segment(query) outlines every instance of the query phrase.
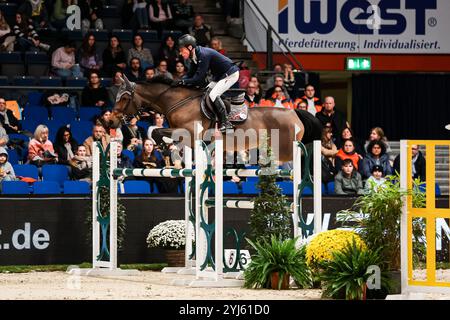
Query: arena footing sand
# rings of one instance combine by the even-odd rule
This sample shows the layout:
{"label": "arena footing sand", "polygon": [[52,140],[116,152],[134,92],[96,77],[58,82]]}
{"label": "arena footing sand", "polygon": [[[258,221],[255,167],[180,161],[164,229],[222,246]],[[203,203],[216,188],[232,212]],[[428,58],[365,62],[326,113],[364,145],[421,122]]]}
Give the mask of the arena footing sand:
{"label": "arena footing sand", "polygon": [[194,276],[171,274],[149,271],[143,271],[138,276],[122,277],[94,277],[69,275],[63,272],[0,273],[0,300],[16,299],[39,300],[62,300],[131,299],[166,300],[248,300],[305,300],[320,299],[321,290],[315,289],[301,290],[297,289],[285,290],[254,290],[239,288],[192,288],[184,286],[178,286],[170,285],[173,279],[194,279]]}

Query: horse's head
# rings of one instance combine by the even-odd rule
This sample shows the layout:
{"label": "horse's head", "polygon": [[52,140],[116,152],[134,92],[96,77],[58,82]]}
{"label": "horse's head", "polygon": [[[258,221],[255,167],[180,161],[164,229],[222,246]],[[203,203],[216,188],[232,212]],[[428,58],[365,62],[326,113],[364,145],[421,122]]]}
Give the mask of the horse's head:
{"label": "horse's head", "polygon": [[120,87],[116,97],[116,101],[110,118],[110,128],[116,128],[120,126],[121,122],[127,122],[130,116],[138,114],[139,107],[138,104],[139,99],[136,99],[135,93],[137,84],[131,81],[124,75],[122,79],[122,83]]}

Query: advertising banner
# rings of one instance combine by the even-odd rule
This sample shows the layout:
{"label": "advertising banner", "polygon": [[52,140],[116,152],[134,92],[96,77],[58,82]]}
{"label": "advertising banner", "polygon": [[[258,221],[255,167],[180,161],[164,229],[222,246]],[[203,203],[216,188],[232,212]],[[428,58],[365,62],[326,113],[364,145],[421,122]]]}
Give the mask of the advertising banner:
{"label": "advertising banner", "polygon": [[450,20],[447,16],[450,11],[450,1],[446,0],[277,0],[260,0],[256,1],[246,0],[245,9],[245,24],[246,38],[250,48],[257,52],[266,52],[266,34],[254,26],[261,26],[262,18],[254,7],[255,3],[263,13],[276,32],[281,36],[281,40],[274,37],[274,51],[278,51],[283,43],[293,52],[314,53],[348,53],[441,54],[450,53],[450,43],[448,36],[450,29]]}

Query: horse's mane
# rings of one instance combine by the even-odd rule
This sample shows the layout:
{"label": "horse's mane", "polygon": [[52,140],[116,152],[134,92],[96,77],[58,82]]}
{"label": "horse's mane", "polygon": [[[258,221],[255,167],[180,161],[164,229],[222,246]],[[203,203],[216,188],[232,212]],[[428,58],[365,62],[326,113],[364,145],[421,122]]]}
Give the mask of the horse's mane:
{"label": "horse's mane", "polygon": [[172,84],[173,80],[166,77],[162,75],[159,75],[154,77],[149,80],[140,83],[145,84],[150,84],[154,83],[170,85]]}

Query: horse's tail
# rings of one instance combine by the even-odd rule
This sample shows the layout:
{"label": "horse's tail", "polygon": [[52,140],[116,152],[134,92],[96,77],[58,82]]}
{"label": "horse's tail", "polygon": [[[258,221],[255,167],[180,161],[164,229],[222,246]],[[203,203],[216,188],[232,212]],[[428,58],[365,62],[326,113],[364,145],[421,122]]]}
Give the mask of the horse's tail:
{"label": "horse's tail", "polygon": [[309,112],[304,110],[296,109],[293,111],[295,111],[302,122],[304,126],[305,131],[302,140],[303,144],[307,144],[312,142],[315,140],[321,140],[322,131],[323,127],[320,121],[313,115]]}

